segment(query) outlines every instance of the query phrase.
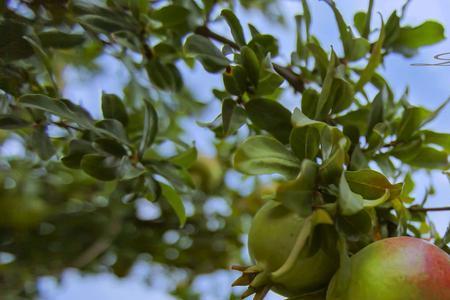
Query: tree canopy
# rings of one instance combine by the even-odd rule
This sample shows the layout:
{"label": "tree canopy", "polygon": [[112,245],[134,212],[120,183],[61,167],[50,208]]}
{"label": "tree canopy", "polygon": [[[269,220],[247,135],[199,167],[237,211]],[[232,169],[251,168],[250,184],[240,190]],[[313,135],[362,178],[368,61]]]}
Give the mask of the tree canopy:
{"label": "tree canopy", "polygon": [[[267,34],[236,16],[234,1],[192,0],[153,1],[139,0],[72,1],[38,0],[11,1],[0,0],[0,148],[18,142],[23,154],[0,157],[0,255],[0,287],[4,299],[31,299],[37,294],[36,281],[40,276],[60,276],[66,268],[75,268],[87,273],[109,271],[124,278],[137,260],[161,264],[170,271],[183,269],[188,276],[173,289],[173,294],[183,299],[200,299],[190,289],[190,284],[196,276],[243,263],[242,250],[251,217],[270,198],[302,217],[316,216],[316,224],[333,224],[335,236],[339,238],[341,260],[380,238],[404,235],[429,238],[450,254],[450,228],[442,237],[434,228],[426,201],[410,196],[415,186],[412,175],[419,170],[446,172],[449,168],[450,134],[428,130],[426,125],[438,116],[450,99],[433,109],[411,105],[407,89],[403,95],[396,95],[379,70],[388,55],[414,56],[421,48],[444,40],[444,27],[435,21],[425,21],[416,27],[403,23],[404,10],[380,17],[373,10],[373,0],[368,1],[368,10],[356,13],[351,21],[345,20],[333,0],[323,0],[323,9],[332,9],[342,43],[334,48],[322,45],[311,30],[312,17],[307,0],[301,0],[302,14],[296,16],[297,31],[294,52],[286,59],[280,57],[279,41],[284,37]],[[127,70],[127,81],[121,94],[102,93],[101,116],[95,116],[84,106],[64,97],[65,73],[69,67],[85,74],[99,73],[98,58],[111,56]],[[199,65],[221,86],[210,91],[221,107],[221,113],[198,125],[213,132],[217,157],[208,157],[198,152],[194,143],[185,139],[184,117],[195,118],[207,108],[204,99],[198,99],[185,84],[198,79],[182,71]],[[246,9],[262,10],[271,18],[283,22],[275,1],[240,0],[239,4]],[[245,196],[225,182],[225,176],[238,176],[241,186],[245,184],[254,192]],[[279,101],[290,90],[297,104],[293,111],[285,107]],[[153,218],[140,217],[139,203],[150,204],[156,212]],[[213,30],[213,26],[226,26],[228,34],[222,35]],[[224,210],[207,209],[212,205],[226,206]],[[243,181],[248,176],[256,180]]]}

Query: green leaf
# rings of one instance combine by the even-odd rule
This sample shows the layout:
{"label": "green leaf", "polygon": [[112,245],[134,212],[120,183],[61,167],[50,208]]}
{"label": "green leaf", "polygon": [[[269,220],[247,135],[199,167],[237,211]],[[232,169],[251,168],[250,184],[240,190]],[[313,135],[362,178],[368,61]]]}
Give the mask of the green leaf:
{"label": "green leaf", "polygon": [[192,55],[198,59],[202,64],[206,71],[213,73],[221,71],[227,67],[230,63],[229,61],[215,45],[208,39],[199,35],[195,34],[188,37],[185,43],[184,48],[186,52]]}
{"label": "green leaf", "polygon": [[448,153],[445,151],[441,151],[431,147],[421,146],[417,147],[412,144],[411,147],[406,148],[401,151],[393,152],[392,155],[398,158],[404,162],[414,167],[420,168],[431,169],[447,169],[449,166],[448,157]]}
{"label": "green leaf", "polygon": [[400,19],[397,15],[395,10],[390,16],[387,21],[386,24],[386,36],[384,44],[385,47],[391,47],[391,46],[397,39],[400,33]]}
{"label": "green leaf", "polygon": [[336,55],[333,50],[331,53],[330,61],[328,65],[326,74],[320,95],[318,101],[315,115],[315,119],[321,119],[325,117],[328,113],[331,108],[333,99],[330,96],[332,89],[335,73]]}
{"label": "green leaf", "polygon": [[51,158],[56,152],[55,148],[53,146],[49,137],[46,132],[44,127],[37,127],[33,132],[31,136],[31,142],[33,149],[35,149],[37,153],[42,160],[47,160]]}
{"label": "green leaf", "polygon": [[354,171],[346,171],[345,174],[348,184],[352,191],[360,195],[366,199],[375,199],[383,196],[386,190],[390,190],[390,194],[391,198],[395,198],[399,196],[402,190],[403,183],[391,184],[387,178],[382,174],[373,170],[367,169],[362,170]]}
{"label": "green leaf", "polygon": [[428,110],[422,107],[417,107],[413,106],[405,109],[401,120],[399,125],[397,129],[397,141],[407,141],[420,127],[424,125],[426,121],[431,115],[431,111]]}
{"label": "green leaf", "polygon": [[14,21],[6,19],[0,22],[0,36],[2,37],[0,41],[0,57],[6,61],[10,61],[27,58],[33,55],[35,53],[30,45],[23,37],[26,34],[27,30],[26,26],[24,24]]}
{"label": "green leaf", "polygon": [[316,183],[316,179],[318,172],[318,166],[313,162],[309,160],[304,160],[302,163],[300,173],[296,179],[280,184],[276,193],[276,200],[280,202],[285,206],[302,217],[306,217],[310,215],[313,210],[312,206],[314,201],[314,195]]}
{"label": "green leaf", "polygon": [[316,107],[319,98],[319,94],[316,90],[308,88],[302,93],[301,104],[301,110],[304,114],[310,118],[314,118],[315,117]]}
{"label": "green leaf", "polygon": [[247,119],[247,115],[245,110],[241,107],[236,104],[236,102],[229,98],[225,98],[222,104],[222,119],[223,129],[225,136],[233,134],[245,123]]}
{"label": "green leaf", "polygon": [[270,95],[274,93],[277,89],[283,82],[284,80],[282,77],[275,73],[271,71],[265,70],[263,70],[261,74],[257,88],[255,92],[255,95],[261,96]]}
{"label": "green leaf", "polygon": [[319,173],[321,182],[324,183],[337,183],[343,171],[343,166],[346,159],[346,155],[344,150],[340,147],[338,147],[331,156],[326,159],[320,167]]}
{"label": "green leaf", "polygon": [[117,141],[123,144],[128,144],[128,139],[127,134],[123,126],[119,121],[112,119],[107,119],[96,122],[95,127],[102,130],[99,133],[103,136],[105,135],[116,140]]}
{"label": "green leaf", "polygon": [[366,12],[360,11],[356,13],[353,18],[354,25],[355,27],[362,36],[363,34],[366,22]]}
{"label": "green leaf", "polygon": [[156,111],[154,107],[150,101],[145,100],[145,111],[144,118],[143,131],[141,139],[139,146],[139,151],[141,157],[147,149],[152,145],[156,137],[158,130],[158,116]]}
{"label": "green leaf", "polygon": [[77,169],[81,168],[80,164],[82,159],[84,155],[95,152],[95,150],[92,146],[90,142],[84,140],[74,139],[70,141],[69,146],[69,150],[67,155],[61,158],[62,163],[67,167],[70,168]]}
{"label": "green leaf", "polygon": [[364,57],[370,50],[370,43],[367,39],[363,38],[355,38],[353,39],[352,40],[352,45],[349,51],[348,58],[351,61],[355,61],[360,59]]}
{"label": "green leaf", "polygon": [[372,200],[367,200],[363,198],[363,196],[352,191],[348,182],[346,174],[348,173],[348,171],[342,173],[339,186],[339,191],[338,204],[342,215],[347,216],[353,215],[359,212],[365,208],[363,207],[374,207],[379,205],[385,202],[390,198],[390,194],[389,189],[385,189],[385,190],[382,196],[376,199]]}
{"label": "green leaf", "polygon": [[353,104],[354,92],[353,85],[345,79],[341,78],[335,78],[333,84],[330,98],[332,98],[332,113],[338,113],[348,108]]}
{"label": "green leaf", "polygon": [[126,24],[115,18],[109,18],[98,15],[85,15],[78,18],[80,25],[87,28],[92,31],[109,35],[111,33],[128,29]]}
{"label": "green leaf", "polygon": [[231,30],[231,32],[235,42],[240,46],[242,46],[246,44],[244,32],[239,20],[236,16],[232,11],[228,9],[223,9],[225,10],[222,10],[221,14],[225,19],[229,26]]}
{"label": "green leaf", "polygon": [[30,122],[23,119],[14,115],[8,114],[0,114],[0,129],[8,129],[6,130],[25,128],[31,126]]}
{"label": "green leaf", "polygon": [[186,214],[182,199],[181,198],[179,194],[170,186],[161,182],[158,183],[161,187],[161,191],[162,195],[168,202],[172,208],[175,212],[178,218],[180,223],[180,227],[183,227],[186,221]]}
{"label": "green leaf", "polygon": [[443,25],[435,21],[427,21],[416,27],[411,27],[409,26],[400,28],[398,35],[393,44],[394,47],[399,48],[403,48],[403,47],[415,49],[421,47],[435,44],[445,39],[444,30],[445,32]]}
{"label": "green leaf", "polygon": [[123,146],[123,145],[116,140],[105,138],[100,138],[95,140],[94,144],[96,148],[108,154],[110,154],[118,157],[122,157],[126,155],[127,155],[127,151]]}
{"label": "green leaf", "polygon": [[291,130],[292,130],[291,119],[291,115],[290,111],[276,101],[261,98],[259,99],[254,99],[246,103],[245,107],[249,117],[253,124],[262,129],[266,130],[283,143],[288,143]]}
{"label": "green leaf", "polygon": [[257,56],[253,50],[253,49],[247,46],[244,46],[240,48],[241,54],[241,62],[247,73],[250,80],[254,85],[254,86],[258,86],[259,79],[260,73],[260,62]]}
{"label": "green leaf", "polygon": [[321,132],[321,139],[322,159],[326,160],[335,152],[339,149],[346,151],[349,147],[349,143],[348,139],[338,128],[329,126],[325,126]]}
{"label": "green leaf", "polygon": [[320,132],[316,127],[310,126],[305,127],[297,127],[292,130],[290,137],[290,143],[292,150],[302,162],[303,159],[309,159],[313,160],[319,152],[320,138]]}
{"label": "green leaf", "polygon": [[353,126],[357,128],[359,132],[360,136],[367,132],[368,121],[369,115],[370,112],[368,108],[364,107],[362,108],[357,110],[351,111],[344,115],[334,118],[337,123],[347,127],[349,126]]}
{"label": "green leaf", "polygon": [[[75,111],[71,110],[63,101],[43,95],[37,94],[27,94],[19,98],[19,102],[22,106],[30,108],[42,110],[76,123],[84,127],[89,128],[93,127],[92,120],[87,117],[86,114],[82,113],[82,109]],[[72,104],[74,108],[77,105]]]}
{"label": "green leaf", "polygon": [[428,130],[424,130],[417,133],[422,136],[424,144],[431,144],[439,146],[447,152],[450,153],[450,133],[440,133]]}
{"label": "green leaf", "polygon": [[149,166],[158,174],[166,178],[175,189],[181,192],[187,192],[191,191],[190,188],[196,188],[187,170],[166,160],[162,160],[160,161],[151,161]]}
{"label": "green leaf", "polygon": [[246,92],[247,86],[247,75],[245,70],[242,66],[238,65],[234,66],[228,68],[223,74],[223,79],[224,85],[226,89],[229,93],[233,95],[240,96]]}
{"label": "green leaf", "polygon": [[247,139],[241,144],[238,147],[234,155],[233,162],[234,168],[239,171],[249,175],[270,174],[277,173],[289,178],[295,177],[298,173],[300,168],[300,161],[282,144],[274,138],[263,136],[254,136]]}
{"label": "green leaf", "polygon": [[151,14],[151,18],[156,20],[162,23],[166,27],[171,27],[176,26],[185,22],[189,16],[190,12],[187,8],[177,5],[168,5],[156,10]]}
{"label": "green leaf", "polygon": [[349,26],[346,23],[343,17],[333,1],[331,0],[325,0],[326,3],[332,8],[338,27],[345,54],[346,57],[349,57],[348,54],[349,53],[353,37],[353,35],[351,31]]}
{"label": "green leaf", "polygon": [[374,99],[370,108],[369,116],[368,121],[368,126],[367,130],[366,137],[370,137],[372,133],[373,128],[379,123],[382,123],[384,120],[384,107],[383,100],[385,97],[384,90],[380,91]]}
{"label": "green leaf", "polygon": [[187,169],[193,165],[197,159],[198,154],[195,146],[189,148],[185,151],[177,155],[170,158],[169,161],[174,164],[186,169]]}
{"label": "green leaf", "polygon": [[171,63],[162,63],[160,60],[155,59],[149,60],[146,65],[146,70],[149,78],[152,83],[157,87],[163,90],[173,91],[177,92],[182,88],[183,82],[181,74],[175,65]]}
{"label": "green leaf", "polygon": [[39,33],[38,36],[41,43],[44,48],[68,49],[76,47],[84,43],[85,39],[84,35],[80,34],[72,34],[63,32],[56,30],[52,30]]}
{"label": "green leaf", "polygon": [[85,154],[81,160],[80,165],[84,172],[93,177],[100,180],[105,181],[110,181],[115,180],[118,176],[118,167],[119,167],[117,159],[113,157],[96,154]]}
{"label": "green leaf", "polygon": [[104,118],[111,119],[115,119],[121,122],[125,127],[128,123],[128,116],[124,104],[121,100],[117,95],[113,94],[102,93],[102,110]]}
{"label": "green leaf", "polygon": [[382,57],[382,47],[384,42],[385,36],[385,28],[383,20],[382,23],[378,40],[373,47],[369,60],[365,68],[362,72],[358,81],[355,86],[355,91],[359,91],[363,88],[366,83],[370,81],[374,74],[376,69],[379,65],[381,61]]}
{"label": "green leaf", "polygon": [[326,123],[319,121],[313,120],[307,117],[300,109],[296,108],[295,108],[293,113],[292,115],[291,122],[294,127],[299,127],[312,125],[318,128],[319,130],[328,125]]}

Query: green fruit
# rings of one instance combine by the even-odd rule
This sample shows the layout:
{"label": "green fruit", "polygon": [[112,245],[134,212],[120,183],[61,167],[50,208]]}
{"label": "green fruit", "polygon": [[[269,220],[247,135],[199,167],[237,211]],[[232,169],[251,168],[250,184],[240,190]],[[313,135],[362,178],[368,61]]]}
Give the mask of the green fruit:
{"label": "green fruit", "polygon": [[326,300],[354,300],[358,299],[371,300],[450,300],[450,256],[436,246],[421,239],[408,237],[395,237],[381,240],[373,243],[361,250],[351,258],[350,263],[351,275],[342,295],[338,295],[336,281],[336,277],[331,281]]}
{"label": "green fruit", "polygon": [[283,273],[273,273],[282,267],[290,255],[305,223],[304,219],[277,202],[270,201],[263,206],[255,216],[250,229],[248,245],[251,258],[257,263],[254,268],[264,275],[257,275],[249,287],[257,288],[261,285],[270,286],[272,290],[282,295],[290,297],[312,292],[322,289],[326,286],[336,270],[338,260],[335,248],[329,245],[335,245],[334,231],[330,225],[319,225],[315,227],[313,234],[309,236],[304,248],[302,248],[294,263]]}

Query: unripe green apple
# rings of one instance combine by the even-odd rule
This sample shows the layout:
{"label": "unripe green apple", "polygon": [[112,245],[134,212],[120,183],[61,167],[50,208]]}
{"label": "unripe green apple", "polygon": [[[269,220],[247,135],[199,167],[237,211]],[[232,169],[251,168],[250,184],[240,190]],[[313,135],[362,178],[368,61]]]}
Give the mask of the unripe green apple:
{"label": "unripe green apple", "polygon": [[331,282],[328,291],[327,300],[443,300],[450,300],[450,256],[436,246],[421,239],[409,237],[395,237],[377,241],[364,248],[352,257],[350,261],[351,267],[350,279],[343,295],[336,295],[336,276]]}
{"label": "unripe green apple", "polygon": [[[267,274],[267,279],[261,280],[274,291],[282,295],[290,297],[312,292],[325,288],[337,267],[337,252],[330,247],[324,247],[323,241],[333,236],[332,227],[328,225],[320,225],[315,228],[316,239],[312,236],[299,254],[291,268],[282,275],[274,276],[273,272],[279,269],[286,261],[290,254],[305,223],[304,219],[278,202],[269,201],[258,211],[253,220],[249,234],[248,246],[251,258],[256,262],[256,268]],[[256,279],[250,286],[259,284]]]}

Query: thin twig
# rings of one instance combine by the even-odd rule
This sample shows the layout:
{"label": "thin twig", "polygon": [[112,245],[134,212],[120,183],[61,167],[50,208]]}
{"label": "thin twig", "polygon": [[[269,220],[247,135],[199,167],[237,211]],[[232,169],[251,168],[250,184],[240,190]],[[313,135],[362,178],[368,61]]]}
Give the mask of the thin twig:
{"label": "thin twig", "polygon": [[450,211],[450,206],[446,206],[448,207],[435,207],[431,208],[417,207],[410,207],[409,209],[410,211],[421,212],[429,212],[446,211]]}

